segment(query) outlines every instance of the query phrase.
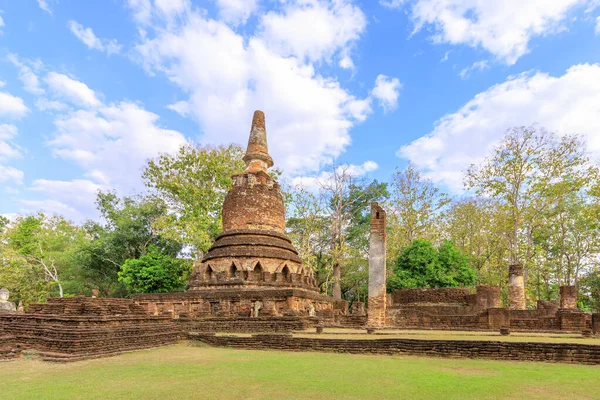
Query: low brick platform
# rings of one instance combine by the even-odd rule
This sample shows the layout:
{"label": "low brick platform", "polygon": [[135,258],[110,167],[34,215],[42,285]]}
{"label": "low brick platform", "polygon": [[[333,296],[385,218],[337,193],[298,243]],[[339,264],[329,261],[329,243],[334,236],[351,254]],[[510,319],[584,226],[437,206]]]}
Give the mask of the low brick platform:
{"label": "low brick platform", "polygon": [[27,314],[0,314],[0,331],[12,335],[23,348],[36,351],[46,361],[74,361],[89,358],[103,357],[129,351],[176,343],[181,337],[181,332],[170,316],[149,316],[142,307],[126,299],[94,299],[82,297],[52,299],[46,304],[32,305]]}
{"label": "low brick platform", "polygon": [[596,365],[600,364],[600,345],[590,345],[559,343],[508,342],[496,341],[438,340],[398,339],[331,339],[295,337],[291,335],[273,334],[259,334],[249,337],[227,336],[219,336],[212,334],[199,334],[188,336],[193,340],[198,340],[211,346],[250,349],[296,351],[340,352],[362,354],[408,355],[470,358],[482,358],[498,360],[578,363]]}
{"label": "low brick platform", "polygon": [[187,332],[220,332],[243,333],[274,332],[286,332],[307,330],[314,327],[319,323],[319,319],[315,317],[268,317],[246,318],[210,318],[200,319],[180,317],[177,321],[182,331]]}
{"label": "low brick platform", "polygon": [[0,333],[0,361],[10,361],[18,358],[21,353],[21,349],[17,342],[15,337],[11,335],[8,335]]}

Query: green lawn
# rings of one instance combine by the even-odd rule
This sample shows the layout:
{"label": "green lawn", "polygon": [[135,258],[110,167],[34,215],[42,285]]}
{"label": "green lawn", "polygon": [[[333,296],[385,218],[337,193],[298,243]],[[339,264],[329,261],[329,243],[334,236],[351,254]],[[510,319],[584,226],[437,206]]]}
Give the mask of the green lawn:
{"label": "green lawn", "polygon": [[183,344],[135,352],[109,358],[65,364],[56,364],[27,359],[1,364],[0,397],[4,399],[178,399],[399,399],[597,399],[600,395],[600,367],[578,365],[390,356],[378,356],[319,353],[290,353],[274,351],[255,351],[191,346]]}

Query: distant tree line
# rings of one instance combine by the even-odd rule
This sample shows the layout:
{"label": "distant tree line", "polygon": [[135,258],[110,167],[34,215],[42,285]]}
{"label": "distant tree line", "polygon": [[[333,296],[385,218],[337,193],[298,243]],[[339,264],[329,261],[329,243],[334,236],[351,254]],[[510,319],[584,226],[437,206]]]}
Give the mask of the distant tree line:
{"label": "distant tree line", "polygon": [[[477,284],[499,285],[505,298],[508,265],[518,263],[524,266],[528,300],[531,305],[538,299],[557,299],[559,285],[572,284],[579,286],[581,307],[592,310],[600,307],[600,183],[598,166],[591,161],[583,141],[576,135],[558,136],[537,126],[510,129],[489,157],[465,171],[465,196],[452,198],[411,165],[397,170],[389,182],[369,181],[357,176],[352,167],[334,164],[309,187],[280,182],[287,209],[287,230],[305,264],[312,268],[322,293],[355,301],[366,301],[367,295],[370,202],[378,202],[386,209],[388,217],[387,238],[388,289],[419,287],[471,287]],[[232,185],[231,175],[243,170],[243,149],[237,145],[209,147],[188,144],[172,155],[163,155],[148,161],[142,175],[149,192],[146,196],[118,197],[114,192],[98,192],[96,205],[102,217],[101,221],[87,221],[79,227],[61,217],[41,214],[22,216],[11,222],[0,218],[0,285],[10,289],[15,299],[27,303],[44,300],[48,296],[69,296],[89,293],[97,287],[103,296],[126,296],[138,292],[163,292],[184,290],[194,259],[201,258],[221,230],[221,208],[225,195]],[[281,181],[281,171],[274,170],[273,175]]]}

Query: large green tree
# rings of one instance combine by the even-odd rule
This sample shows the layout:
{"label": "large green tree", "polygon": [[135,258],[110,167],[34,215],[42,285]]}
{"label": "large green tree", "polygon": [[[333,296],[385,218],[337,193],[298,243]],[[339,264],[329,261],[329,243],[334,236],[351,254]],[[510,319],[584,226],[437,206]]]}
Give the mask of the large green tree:
{"label": "large green tree", "polygon": [[0,239],[1,260],[0,271],[0,286],[6,286],[13,291],[15,297],[27,303],[34,301],[43,301],[46,296],[51,295],[60,296],[78,294],[81,286],[80,268],[76,259],[76,250],[87,241],[84,231],[70,222],[59,216],[48,216],[40,214],[17,218],[14,222],[6,226]]}
{"label": "large green tree", "polygon": [[147,254],[151,245],[161,253],[174,258],[179,254],[183,247],[181,243],[163,235],[155,226],[156,220],[164,217],[168,212],[167,205],[160,199],[152,196],[146,197],[119,197],[113,192],[99,192],[96,203],[105,223],[87,221],[83,226],[90,240],[82,245],[77,254],[88,290],[95,287],[99,289],[103,295],[123,296],[127,293],[124,286],[118,281],[118,272],[126,260],[140,258]]}
{"label": "large green tree", "polygon": [[169,212],[154,221],[154,226],[164,237],[193,246],[194,251],[199,255],[208,250],[214,239],[221,232],[221,209],[226,194],[232,185],[232,175],[243,171],[245,166],[242,160],[244,152],[240,146],[236,145],[213,147],[201,147],[192,143],[181,147],[177,154],[164,154],[149,161],[143,173],[145,184],[150,188],[167,204]]}

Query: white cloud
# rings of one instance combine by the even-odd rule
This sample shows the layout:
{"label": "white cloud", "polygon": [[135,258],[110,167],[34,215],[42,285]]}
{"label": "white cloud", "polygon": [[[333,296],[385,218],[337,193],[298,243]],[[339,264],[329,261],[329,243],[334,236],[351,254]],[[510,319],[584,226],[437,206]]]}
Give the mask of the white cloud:
{"label": "white cloud", "polygon": [[176,152],[186,139],[178,132],[161,128],[156,124],[159,117],[135,104],[123,102],[118,104],[103,106],[94,111],[86,110],[72,111],[55,119],[56,132],[48,143],[54,155],[73,162],[88,172],[88,176],[103,184],[110,184],[113,188],[123,191],[141,188],[141,171],[147,159],[163,152]]}
{"label": "white cloud", "polygon": [[28,60],[23,61],[23,62],[18,59],[17,55],[13,54],[9,54],[7,57],[9,61],[19,69],[18,77],[22,81],[24,90],[32,94],[36,95],[40,95],[44,93],[44,90],[40,87],[40,83],[38,78],[30,66],[26,65],[26,62],[35,67],[40,67],[39,62],[32,62]]}
{"label": "white cloud", "polygon": [[[597,0],[514,0],[492,1],[470,0],[414,0],[409,14],[415,25],[415,32],[426,29],[434,31],[432,38],[436,43],[462,44],[474,47],[480,47],[491,53],[499,60],[507,64],[514,64],[520,57],[529,52],[529,42],[534,37],[551,35],[565,30],[571,14],[579,7],[593,8],[598,5]],[[403,1],[385,1],[381,3],[394,7],[400,7]]]}
{"label": "white cloud", "polygon": [[0,162],[4,159],[13,158],[18,158],[22,157],[21,153],[16,145],[10,141],[17,136],[18,130],[16,126],[11,124],[0,124]]}
{"label": "white cloud", "polygon": [[22,207],[21,212],[33,212],[42,211],[47,213],[58,214],[62,215],[71,220],[79,222],[91,216],[97,216],[97,212],[95,206],[96,195],[99,190],[107,188],[91,181],[82,179],[77,179],[69,181],[38,179],[33,182],[29,190],[43,195],[48,198],[41,200],[21,200],[20,203]]}
{"label": "white cloud", "polygon": [[376,77],[375,86],[371,92],[371,96],[379,100],[379,104],[383,107],[385,112],[393,110],[397,107],[397,102],[402,86],[398,78],[391,78],[381,74]]}
{"label": "white cloud", "polygon": [[46,12],[51,15],[53,14],[52,10],[49,5],[47,0],[37,0],[37,2],[40,8]]}
{"label": "white cloud", "polygon": [[85,84],[79,81],[73,79],[63,74],[51,72],[46,76],[45,80],[49,87],[59,96],[67,99],[77,106],[90,107],[96,107],[101,104],[96,95],[97,94]]}
{"label": "white cloud", "polygon": [[379,3],[385,7],[392,8],[399,8],[405,4],[407,0],[380,0]]}
{"label": "white cloud", "polygon": [[184,101],[179,101],[175,103],[168,105],[167,108],[178,113],[179,114],[184,117],[189,115],[191,111],[189,102]]}
{"label": "white cloud", "polygon": [[0,183],[8,182],[11,181],[17,184],[22,184],[22,182],[24,175],[22,171],[10,166],[5,166],[0,164]]}
{"label": "white cloud", "polygon": [[0,92],[0,116],[19,119],[25,115],[29,112],[28,108],[24,103],[22,99],[11,94],[6,92]]}
{"label": "white cloud", "polygon": [[116,40],[101,39],[96,36],[91,28],[86,28],[75,21],[70,20],[67,25],[73,34],[89,48],[101,51],[106,51],[108,55],[119,53],[122,47]]}
{"label": "white cloud", "polygon": [[66,104],[59,101],[53,100],[49,100],[45,98],[39,98],[38,100],[37,98],[35,105],[39,110],[44,111],[64,111],[68,109],[69,108]]}
{"label": "white cloud", "polygon": [[487,60],[481,60],[476,62],[475,62],[470,66],[463,69],[459,72],[459,77],[460,75],[461,79],[465,79],[469,78],[472,72],[477,71],[482,71],[490,68]]}
{"label": "white cloud", "polygon": [[17,136],[18,130],[16,126],[11,124],[0,124],[0,183],[8,182],[11,181],[17,184],[21,184],[24,175],[22,171],[10,166],[4,165],[9,159],[22,158],[22,154],[19,147],[13,143],[13,139]]}
{"label": "white cloud", "polygon": [[595,31],[596,35],[600,35],[600,16],[599,17],[598,16],[596,20],[596,24]]}
{"label": "white cloud", "polygon": [[[333,179],[333,172],[331,171],[323,171],[316,175],[302,176],[297,176],[291,180],[292,185],[296,187],[302,187],[311,191],[317,191],[320,187],[327,186]],[[365,161],[362,165],[346,164],[335,166],[335,170],[338,176],[346,175],[355,178],[361,177],[377,169],[379,165],[373,161]]]}
{"label": "white cloud", "polygon": [[336,51],[343,49],[344,53],[341,57],[345,66],[349,65],[350,60],[347,48],[351,42],[357,40],[366,28],[366,18],[362,11],[347,0],[340,0],[332,2],[327,2],[320,0],[306,0],[287,3],[283,12],[270,11],[262,17],[260,23],[261,37],[268,47],[283,56],[293,55],[301,60],[307,59],[314,62],[322,59],[331,57]]}
{"label": "white cloud", "polygon": [[259,0],[215,0],[219,9],[219,14],[222,20],[235,25],[246,22],[249,17],[257,10],[258,6]]}
{"label": "white cloud", "polygon": [[2,80],[0,80],[0,88],[4,87],[6,84],[6,82]]}
{"label": "white cloud", "polygon": [[[4,27],[5,25],[4,21],[1,15],[0,16],[0,27]],[[1,13],[1,9],[0,11]]]}
{"label": "white cloud", "polygon": [[397,155],[407,159],[425,172],[427,177],[437,183],[443,183],[456,192],[461,192],[463,172],[470,164],[480,162],[491,150],[508,128],[536,123],[560,134],[578,133],[584,136],[593,155],[600,158],[600,75],[600,64],[583,64],[570,67],[563,76],[554,77],[544,73],[526,73],[513,77],[478,94],[455,113],[446,115],[437,122],[433,131],[426,135],[399,149]]}
{"label": "white cloud", "polygon": [[[316,46],[289,44],[287,36],[276,38],[276,44],[264,40],[264,30],[259,29],[258,36],[243,37],[223,23],[208,19],[199,11],[188,11],[180,17],[176,25],[171,21],[158,23],[159,13],[151,10],[151,14],[144,17],[144,21],[155,21],[151,27],[144,26],[148,31],[136,48],[140,61],[148,71],[163,73],[189,95],[189,113],[201,124],[204,143],[246,143],[252,114],[255,109],[262,109],[266,113],[270,150],[277,165],[289,174],[305,171],[317,171],[322,163],[327,163],[343,152],[350,142],[349,130],[363,118],[362,111],[368,107],[355,102],[361,101],[347,91],[335,79],[322,77],[311,60],[338,49],[354,37],[354,33],[334,33],[334,39],[327,35],[325,46],[312,37],[306,40]],[[328,13],[334,12],[314,1],[306,0],[298,12],[303,13],[307,9],[319,8]],[[281,46],[283,42],[293,50],[294,55],[282,56]],[[275,32],[283,21],[271,14],[272,21],[278,22],[270,28]],[[283,15],[297,15],[288,4]],[[304,26],[297,36],[301,36],[309,27]],[[343,12],[354,14],[353,8]]]}

